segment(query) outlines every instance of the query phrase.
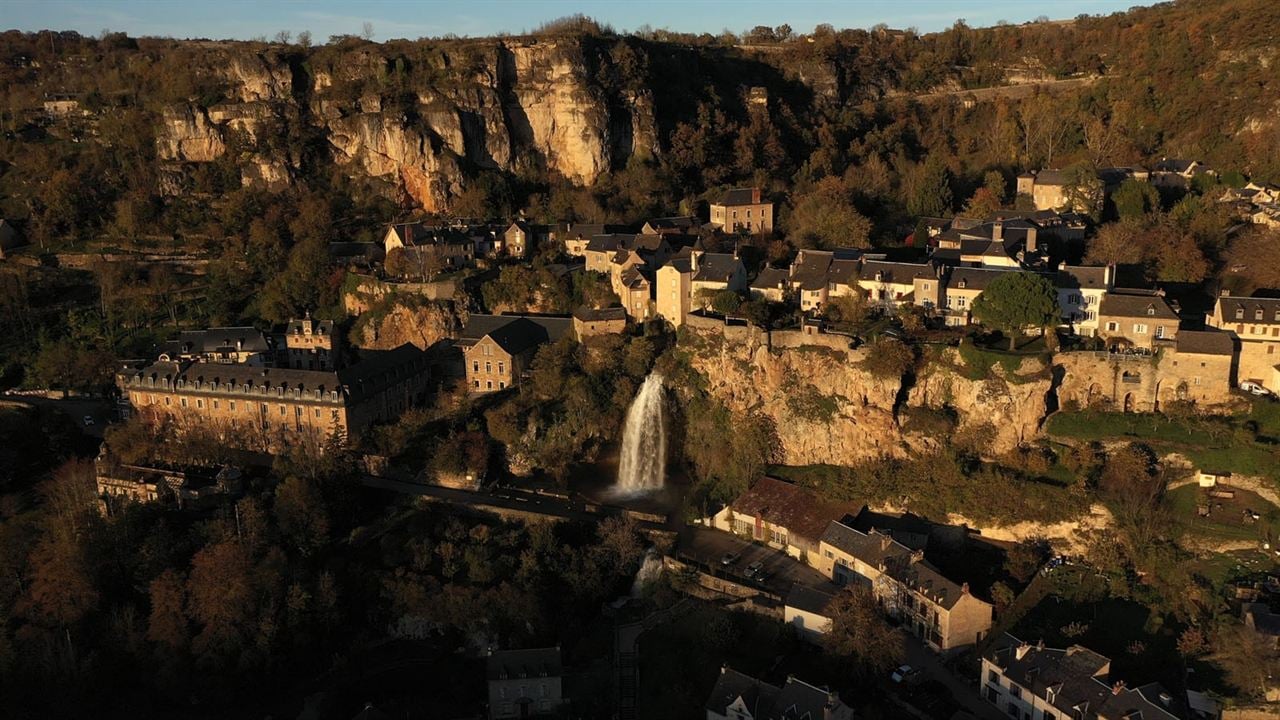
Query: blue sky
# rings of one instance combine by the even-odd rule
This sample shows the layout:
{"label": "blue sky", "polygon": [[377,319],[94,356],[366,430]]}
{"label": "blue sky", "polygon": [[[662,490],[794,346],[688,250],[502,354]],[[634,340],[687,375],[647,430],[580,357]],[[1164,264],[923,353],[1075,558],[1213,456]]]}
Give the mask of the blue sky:
{"label": "blue sky", "polygon": [[962,17],[972,26],[995,25],[998,21],[1023,22],[1043,15],[1055,19],[1114,12],[1138,4],[1133,0],[645,0],[419,0],[311,0],[307,1],[255,0],[0,0],[0,29],[38,30],[45,29],[73,30],[94,35],[105,29],[139,35],[248,39],[259,35],[271,37],[279,30],[310,30],[317,42],[335,34],[360,34],[364,22],[372,22],[376,40],[455,34],[469,36],[529,30],[546,20],[581,12],[626,31],[645,25],[689,32],[741,31],[757,25],[789,24],[798,32],[808,31],[821,22],[838,27],[868,27],[882,22],[896,28],[915,27],[924,32],[943,29]]}

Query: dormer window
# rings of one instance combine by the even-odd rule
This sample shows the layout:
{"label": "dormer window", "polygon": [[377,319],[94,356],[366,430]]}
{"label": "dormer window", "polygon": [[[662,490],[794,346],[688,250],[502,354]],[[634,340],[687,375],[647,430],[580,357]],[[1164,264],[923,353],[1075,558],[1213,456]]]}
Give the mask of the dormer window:
{"label": "dormer window", "polygon": [[1147,315],[1150,316],[1154,316],[1155,314],[1155,307],[1150,305],[1147,309]]}
{"label": "dormer window", "polygon": [[1244,311],[1242,307],[1237,307],[1235,311],[1235,319],[1240,320],[1238,319],[1243,319],[1244,315]]}
{"label": "dormer window", "polygon": [[1259,308],[1255,310],[1255,320],[1260,322],[1263,318],[1264,314],[1263,309]]}
{"label": "dormer window", "polygon": [[961,289],[963,289],[967,287],[967,281],[964,279],[960,279],[958,282],[957,287]]}

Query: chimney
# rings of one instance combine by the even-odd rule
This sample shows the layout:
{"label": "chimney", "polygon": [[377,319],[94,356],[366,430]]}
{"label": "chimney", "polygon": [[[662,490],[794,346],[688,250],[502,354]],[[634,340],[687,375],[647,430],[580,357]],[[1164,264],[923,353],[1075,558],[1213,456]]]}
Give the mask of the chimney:
{"label": "chimney", "polygon": [[761,203],[761,192],[759,187],[753,187],[751,190],[752,203],[757,204]]}
{"label": "chimney", "polygon": [[1018,646],[1015,651],[1015,660],[1022,660],[1030,650],[1031,646],[1027,643],[1024,642]]}
{"label": "chimney", "polygon": [[691,267],[692,271],[696,273],[698,269],[699,263],[699,258],[701,254],[701,251],[694,250],[690,252]]}
{"label": "chimney", "polygon": [[1032,227],[1027,230],[1026,241],[1026,253],[1031,254],[1038,252],[1037,232],[1036,228]]}
{"label": "chimney", "polygon": [[963,582],[960,588],[962,595],[968,595],[970,592],[969,584],[967,582]]}
{"label": "chimney", "polygon": [[1124,690],[1126,686],[1125,681],[1121,680],[1113,684],[1112,691],[1113,696],[1117,696],[1121,694]]}
{"label": "chimney", "polygon": [[993,223],[992,230],[992,239],[998,241],[1003,239],[1003,225],[1002,221],[997,221]]}

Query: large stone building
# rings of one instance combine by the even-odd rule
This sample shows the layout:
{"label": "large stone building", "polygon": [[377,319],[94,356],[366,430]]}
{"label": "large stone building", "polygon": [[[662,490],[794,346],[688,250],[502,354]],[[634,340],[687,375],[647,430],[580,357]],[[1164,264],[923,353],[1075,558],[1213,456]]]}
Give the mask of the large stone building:
{"label": "large stone building", "polygon": [[209,363],[269,366],[275,365],[277,360],[275,346],[271,338],[255,328],[248,326],[233,327],[215,327],[202,330],[182,331],[177,339],[165,342],[161,347],[159,359],[165,361],[199,361]]}
{"label": "large stone building", "polygon": [[1131,688],[1123,682],[1114,682],[1110,675],[1110,659],[1079,645],[1061,649],[1029,644],[1006,634],[983,655],[980,680],[981,696],[1010,718],[1031,718],[1053,720],[1182,720],[1189,717],[1185,704],[1157,683]]}
{"label": "large stone building", "polygon": [[736,254],[718,253],[708,253],[694,248],[684,248],[658,270],[657,275],[655,307],[658,315],[677,327],[683,324],[689,312],[709,306],[711,294],[725,290],[743,292],[748,288],[745,267]]}
{"label": "large stone building", "polygon": [[858,511],[858,507],[848,503],[830,502],[805,489],[780,479],[764,475],[743,494],[711,517],[710,524],[714,527],[769,546],[798,559],[808,559],[811,564],[816,563],[821,536],[831,522]]}
{"label": "large stone building", "polygon": [[390,351],[365,351],[357,363],[337,371],[306,370],[185,360],[163,360],[139,366],[124,367],[116,376],[121,393],[122,414],[165,425],[178,434],[195,431],[208,432],[227,444],[246,450],[277,453],[300,444],[321,448],[331,438],[356,439],[373,423],[392,420],[405,410],[424,401],[427,387],[428,361],[424,353],[408,344]]}
{"label": "large stone building", "polygon": [[573,319],[566,317],[472,314],[456,343],[463,351],[467,385],[471,391],[477,393],[496,392],[518,385],[527,371],[538,348],[545,344],[557,341],[573,334]]}
{"label": "large stone building", "polygon": [[945,652],[975,644],[985,636],[992,624],[992,606],[971,594],[968,584],[951,581],[923,557],[923,552],[914,550],[896,541],[891,535],[875,530],[863,532],[839,521],[832,521],[822,536],[814,566],[840,584],[856,584],[870,588],[887,613],[902,622],[904,629],[937,651]]}
{"label": "large stone building", "polygon": [[343,343],[340,335],[335,333],[335,326],[332,320],[314,320],[308,315],[302,319],[288,321],[283,338],[283,365],[295,369],[320,370],[331,370],[339,368]]}
{"label": "large stone building", "polygon": [[423,222],[392,224],[384,235],[384,249],[389,263],[394,253],[398,253],[403,274],[421,278],[440,272],[452,271],[474,265],[476,257],[476,241],[462,228],[433,226]]}
{"label": "large stone building", "polygon": [[489,717],[493,720],[517,718],[558,716],[561,705],[565,702],[562,683],[563,673],[560,649],[555,647],[493,652],[486,660],[487,669]]}
{"label": "large stone building", "polygon": [[1058,395],[1061,400],[1079,408],[1106,407],[1128,412],[1157,412],[1168,408],[1174,402],[1194,403],[1200,410],[1229,410],[1236,403],[1232,391],[1232,370],[1235,357],[1233,341],[1227,333],[1219,331],[1179,331],[1175,341],[1156,356],[1100,352],[1067,352],[1058,354],[1054,361],[1065,373]]}
{"label": "large stone building", "polygon": [[104,451],[95,461],[96,490],[104,513],[110,513],[123,504],[130,503],[172,502],[180,508],[205,506],[222,498],[238,496],[242,488],[241,473],[237,468],[226,466],[218,468],[176,468],[134,465],[121,462]]}
{"label": "large stone building", "polygon": [[731,189],[727,191],[715,202],[710,204],[710,220],[711,224],[727,233],[736,233],[740,231],[756,234],[770,233],[774,227],[773,204],[763,198],[759,187]]}
{"label": "large stone building", "polygon": [[1228,332],[1239,345],[1239,356],[1236,382],[1251,381],[1257,383],[1273,391],[1280,391],[1280,370],[1276,369],[1280,361],[1280,299],[1245,297],[1225,295],[1218,298],[1212,312],[1206,316],[1206,325]]}
{"label": "large stone building", "polygon": [[1125,180],[1131,178],[1143,182],[1149,181],[1149,172],[1141,168],[1114,167],[1098,169],[1094,175],[1083,182],[1076,183],[1070,171],[1046,169],[1035,172],[1024,172],[1017,177],[1016,184],[1017,193],[1031,198],[1037,210],[1063,210],[1089,214],[1101,210],[1108,194],[1113,191]]}

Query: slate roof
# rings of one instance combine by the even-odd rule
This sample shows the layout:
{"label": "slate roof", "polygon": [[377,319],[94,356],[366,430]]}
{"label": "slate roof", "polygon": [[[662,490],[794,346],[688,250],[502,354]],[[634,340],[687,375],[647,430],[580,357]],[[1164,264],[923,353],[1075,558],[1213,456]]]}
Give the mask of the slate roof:
{"label": "slate roof", "polygon": [[1001,270],[982,268],[960,267],[951,270],[947,283],[947,289],[985,290],[994,280],[1017,270]]}
{"label": "slate roof", "polygon": [[931,531],[930,523],[910,512],[899,515],[895,515],[872,511],[868,506],[863,506],[856,516],[842,518],[841,523],[864,533],[877,530],[888,535],[904,545],[917,550],[923,549],[923,545],[919,547],[913,547],[903,539],[915,539],[906,536],[923,536],[926,543]]}
{"label": "slate roof", "polygon": [[697,218],[690,216],[675,216],[669,217],[655,218],[648,220],[646,224],[651,228],[658,231],[685,231],[695,228],[698,224]]}
{"label": "slate roof", "polygon": [[573,315],[576,318],[583,321],[598,321],[625,320],[626,316],[626,309],[620,306],[614,307],[596,309],[580,306],[574,310]]}
{"label": "slate roof", "polygon": [[1108,268],[1104,266],[1071,266],[1063,265],[1055,277],[1054,283],[1057,288],[1107,289],[1107,282]]}
{"label": "slate roof", "polygon": [[[555,342],[572,331],[572,319],[567,317],[524,315],[501,315],[471,314],[466,325],[462,328],[457,344],[465,348],[473,345],[487,335],[492,336],[499,333],[494,339],[509,352],[514,352],[502,343],[510,343],[514,348],[531,339],[542,338],[541,342]],[[527,321],[507,332],[501,332],[504,327],[519,320]],[[541,332],[528,327],[529,323],[541,328]]]}
{"label": "slate roof", "polygon": [[1262,603],[1251,603],[1245,607],[1246,621],[1259,633],[1271,636],[1280,636],[1280,615],[1271,611],[1269,607]]}
{"label": "slate roof", "polygon": [[175,351],[185,353],[204,353],[237,351],[237,344],[243,345],[238,351],[247,352],[266,352],[270,350],[270,344],[265,334],[253,327],[238,327],[214,327],[203,330],[187,331],[181,332],[177,340],[165,343],[164,347],[166,351]]}
{"label": "slate roof", "polygon": [[768,716],[769,720],[820,720],[825,717],[824,710],[830,701],[831,695],[827,689],[816,687],[790,676],[774,703],[774,711]]}
{"label": "slate roof", "polygon": [[891,576],[907,586],[925,595],[944,608],[950,610],[968,592],[962,585],[948,579],[936,568],[926,561],[910,548],[895,540],[888,534],[876,530],[864,533],[833,519],[821,536],[821,541],[873,567],[882,568]]}
{"label": "slate roof", "polygon": [[[1228,296],[1218,298],[1218,314],[1224,323],[1271,324],[1280,324],[1280,298],[1263,298]],[[1237,310],[1241,311],[1242,317],[1237,317]],[[1258,317],[1258,311],[1262,311],[1261,318]]]}
{"label": "slate roof", "polygon": [[761,193],[760,202],[753,201],[753,193],[759,190],[755,188],[734,188],[726,191],[721,197],[717,204],[725,206],[739,206],[759,204],[768,202]]}
{"label": "slate roof", "polygon": [[1099,315],[1113,316],[1133,318],[1146,317],[1157,319],[1177,321],[1178,317],[1162,296],[1137,290],[1117,290],[1106,294],[1099,307]]}
{"label": "slate roof", "polygon": [[697,266],[692,279],[697,281],[720,282],[727,282],[741,264],[740,260],[732,254],[724,253],[703,253],[698,257]]}
{"label": "slate roof", "polygon": [[928,264],[907,263],[878,260],[868,260],[861,265],[860,278],[867,281],[874,281],[878,272],[881,276],[880,282],[909,284],[913,282],[915,278],[936,278],[936,273],[933,267]]}
{"label": "slate roof", "polygon": [[825,615],[828,606],[836,598],[833,594],[802,584],[796,583],[786,597],[784,605],[817,615]]}
{"label": "slate roof", "polygon": [[816,542],[830,523],[857,509],[848,503],[836,503],[821,498],[809,491],[791,483],[769,476],[763,476],[730,505],[735,512],[754,517],[762,517],[770,523],[785,527],[789,533]]}
{"label": "slate roof", "polygon": [[803,290],[817,290],[826,286],[828,282],[828,271],[834,259],[833,253],[824,251],[804,250],[792,264],[791,273],[791,281]]}
{"label": "slate roof", "polygon": [[1234,342],[1230,334],[1222,331],[1193,331],[1187,330],[1179,332],[1176,341],[1176,351],[1180,354],[1198,354],[1232,356],[1234,352]]}
{"label": "slate roof", "polygon": [[784,269],[765,267],[758,274],[749,287],[756,289],[778,289],[780,285],[786,285],[788,278],[788,271]]}
{"label": "slate roof", "polygon": [[780,688],[734,670],[724,666],[706,703],[706,710],[725,717],[727,708],[740,698],[754,717],[763,719],[781,692]]}
{"label": "slate roof", "polygon": [[518,650],[510,650],[495,652],[488,657],[486,663],[489,681],[516,678],[560,677],[563,670],[559,647],[550,647]]}

